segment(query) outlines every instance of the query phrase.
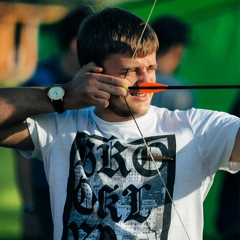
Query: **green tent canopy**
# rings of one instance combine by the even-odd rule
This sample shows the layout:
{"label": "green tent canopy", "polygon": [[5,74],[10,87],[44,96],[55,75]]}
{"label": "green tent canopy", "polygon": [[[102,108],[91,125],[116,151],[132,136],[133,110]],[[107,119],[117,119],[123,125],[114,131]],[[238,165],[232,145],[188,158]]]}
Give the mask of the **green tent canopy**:
{"label": "green tent canopy", "polygon": [[[189,23],[192,29],[192,45],[186,52],[182,63],[177,73],[181,78],[185,79],[192,84],[199,85],[230,84],[235,85],[240,84],[240,5],[239,1],[233,0],[204,0],[200,1],[180,0],[170,0],[168,1],[157,1],[151,16],[149,23],[157,17],[161,15],[169,14],[180,18]],[[218,90],[197,90],[196,93],[198,101],[197,107],[217,110],[222,111],[230,111],[233,103],[238,93],[237,89],[227,90],[226,89]],[[117,6],[126,9],[147,20],[150,12],[153,5],[154,1],[145,0],[143,1],[129,1]]]}

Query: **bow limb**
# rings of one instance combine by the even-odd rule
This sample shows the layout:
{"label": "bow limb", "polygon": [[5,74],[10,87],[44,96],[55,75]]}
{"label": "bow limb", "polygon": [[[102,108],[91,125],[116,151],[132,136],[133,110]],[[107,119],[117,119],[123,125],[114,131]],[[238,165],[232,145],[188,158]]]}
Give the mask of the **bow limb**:
{"label": "bow limb", "polygon": [[[185,232],[188,239],[190,240],[190,238],[185,226],[177,209],[172,197],[162,176],[161,173],[158,168],[155,160],[145,139],[138,124],[130,107],[127,101],[126,97],[125,96],[125,101],[131,115],[139,132],[146,147],[148,152],[149,156],[154,164],[156,168],[158,174],[166,190],[168,196],[170,200],[171,201],[175,211],[176,212],[178,217]],[[125,74],[124,78],[126,78],[128,72],[132,63],[132,61],[134,58],[136,54],[137,50],[139,46],[143,35],[151,17],[153,11],[157,2],[157,0],[154,0],[154,2],[151,9],[142,32],[138,42],[135,50],[133,54],[130,62]]]}

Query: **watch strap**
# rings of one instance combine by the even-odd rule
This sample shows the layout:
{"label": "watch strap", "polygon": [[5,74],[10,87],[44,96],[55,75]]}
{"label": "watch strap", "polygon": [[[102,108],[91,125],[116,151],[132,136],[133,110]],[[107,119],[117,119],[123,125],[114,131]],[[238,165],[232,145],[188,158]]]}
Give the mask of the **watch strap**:
{"label": "watch strap", "polygon": [[59,114],[63,114],[61,113],[65,112],[65,110],[63,106],[63,102],[62,99],[58,99],[60,100],[52,100],[52,101],[55,111],[59,113]]}

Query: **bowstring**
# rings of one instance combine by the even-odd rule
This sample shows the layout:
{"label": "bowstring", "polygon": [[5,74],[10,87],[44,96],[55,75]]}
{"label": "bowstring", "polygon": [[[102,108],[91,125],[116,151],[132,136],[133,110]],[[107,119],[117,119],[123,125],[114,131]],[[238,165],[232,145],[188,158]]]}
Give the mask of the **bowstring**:
{"label": "bowstring", "polygon": [[126,104],[132,117],[139,132],[145,145],[147,149],[147,151],[151,159],[155,166],[157,172],[166,190],[168,196],[170,200],[171,201],[175,211],[176,212],[178,217],[185,232],[189,240],[190,240],[190,238],[185,226],[183,222],[175,204],[171,195],[163,178],[162,175],[157,166],[157,164],[150,150],[150,148],[146,141],[138,124],[130,107],[127,101],[126,97],[124,97]]}
{"label": "bowstring", "polygon": [[[127,100],[125,96],[124,98],[125,102],[132,117],[138,130],[143,141],[146,147],[150,157],[156,168],[158,174],[166,190],[168,196],[170,200],[171,201],[175,211],[187,236],[188,239],[190,240],[189,234],[188,233],[175,204],[171,195],[163,178],[161,173],[158,168],[153,156],[150,150],[150,148],[146,141],[140,128],[129,105]],[[131,58],[131,60],[125,73],[124,78],[125,79],[127,75],[133,60],[134,59],[137,52],[137,50],[139,46],[144,33],[147,26],[151,17],[153,11],[157,2],[157,0],[154,0],[154,2],[151,9],[147,19],[144,26],[143,30],[141,34],[134,52]]]}

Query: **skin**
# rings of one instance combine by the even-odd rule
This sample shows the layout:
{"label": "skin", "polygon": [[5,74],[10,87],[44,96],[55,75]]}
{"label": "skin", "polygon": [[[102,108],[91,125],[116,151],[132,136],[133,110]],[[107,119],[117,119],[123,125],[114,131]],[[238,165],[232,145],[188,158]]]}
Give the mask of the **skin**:
{"label": "skin", "polygon": [[[33,150],[34,146],[31,137],[30,137],[25,119],[32,116],[41,114],[54,112],[53,106],[47,95],[49,87],[36,87],[32,88],[0,88],[0,146],[14,148],[24,150]],[[103,68],[100,68],[93,63],[89,63],[81,69],[75,78],[70,82],[62,86],[65,88],[64,107],[67,110],[86,108],[86,107],[95,106],[102,108],[106,108],[109,104],[110,95],[122,96],[123,97],[127,95],[127,91],[123,87],[129,85],[128,80],[107,75],[103,75]]]}
{"label": "skin", "polygon": [[[124,86],[138,85],[143,82],[155,82],[155,71],[157,66],[155,52],[145,57],[132,59],[128,54],[111,54],[108,59],[103,62],[103,68],[97,67],[94,63],[90,63],[82,68],[74,79],[63,86],[66,92],[64,99],[64,108],[69,110],[74,109],[78,109],[95,106],[95,113],[104,120],[112,122],[121,121],[126,121],[132,118],[129,112],[124,99],[126,97],[128,103],[135,117],[140,117],[146,113],[151,102],[152,94],[145,94],[129,95]],[[31,116],[46,113],[54,112],[53,105],[47,96],[48,88],[36,88],[20,89],[16,88],[4,89],[0,89],[0,146],[11,147],[26,150],[33,150],[34,146],[30,137],[25,119]],[[240,162],[240,131],[239,129],[235,142],[232,154],[229,160],[232,162]],[[126,68],[127,70],[131,61],[130,68],[125,80]]]}
{"label": "skin", "polygon": [[236,162],[240,163],[240,129],[239,129],[236,137],[234,147],[229,161],[232,162]]}
{"label": "skin", "polygon": [[[156,55],[157,54],[153,53],[143,58],[135,58],[132,60],[130,54],[113,54],[102,64],[105,70],[104,74],[112,75],[124,79],[125,75],[131,86],[138,85],[143,82],[156,82],[156,76],[155,72],[157,68],[156,59]],[[104,120],[112,122],[121,121],[126,121],[132,119],[131,113],[130,112],[123,97],[111,96],[108,108],[102,108],[96,107],[95,112],[98,116]],[[145,114],[149,107],[153,94],[135,94],[133,95],[127,94],[126,99],[131,110],[136,118],[141,116]],[[130,70],[128,68],[130,64]],[[112,64],[114,61],[114,65]]]}

